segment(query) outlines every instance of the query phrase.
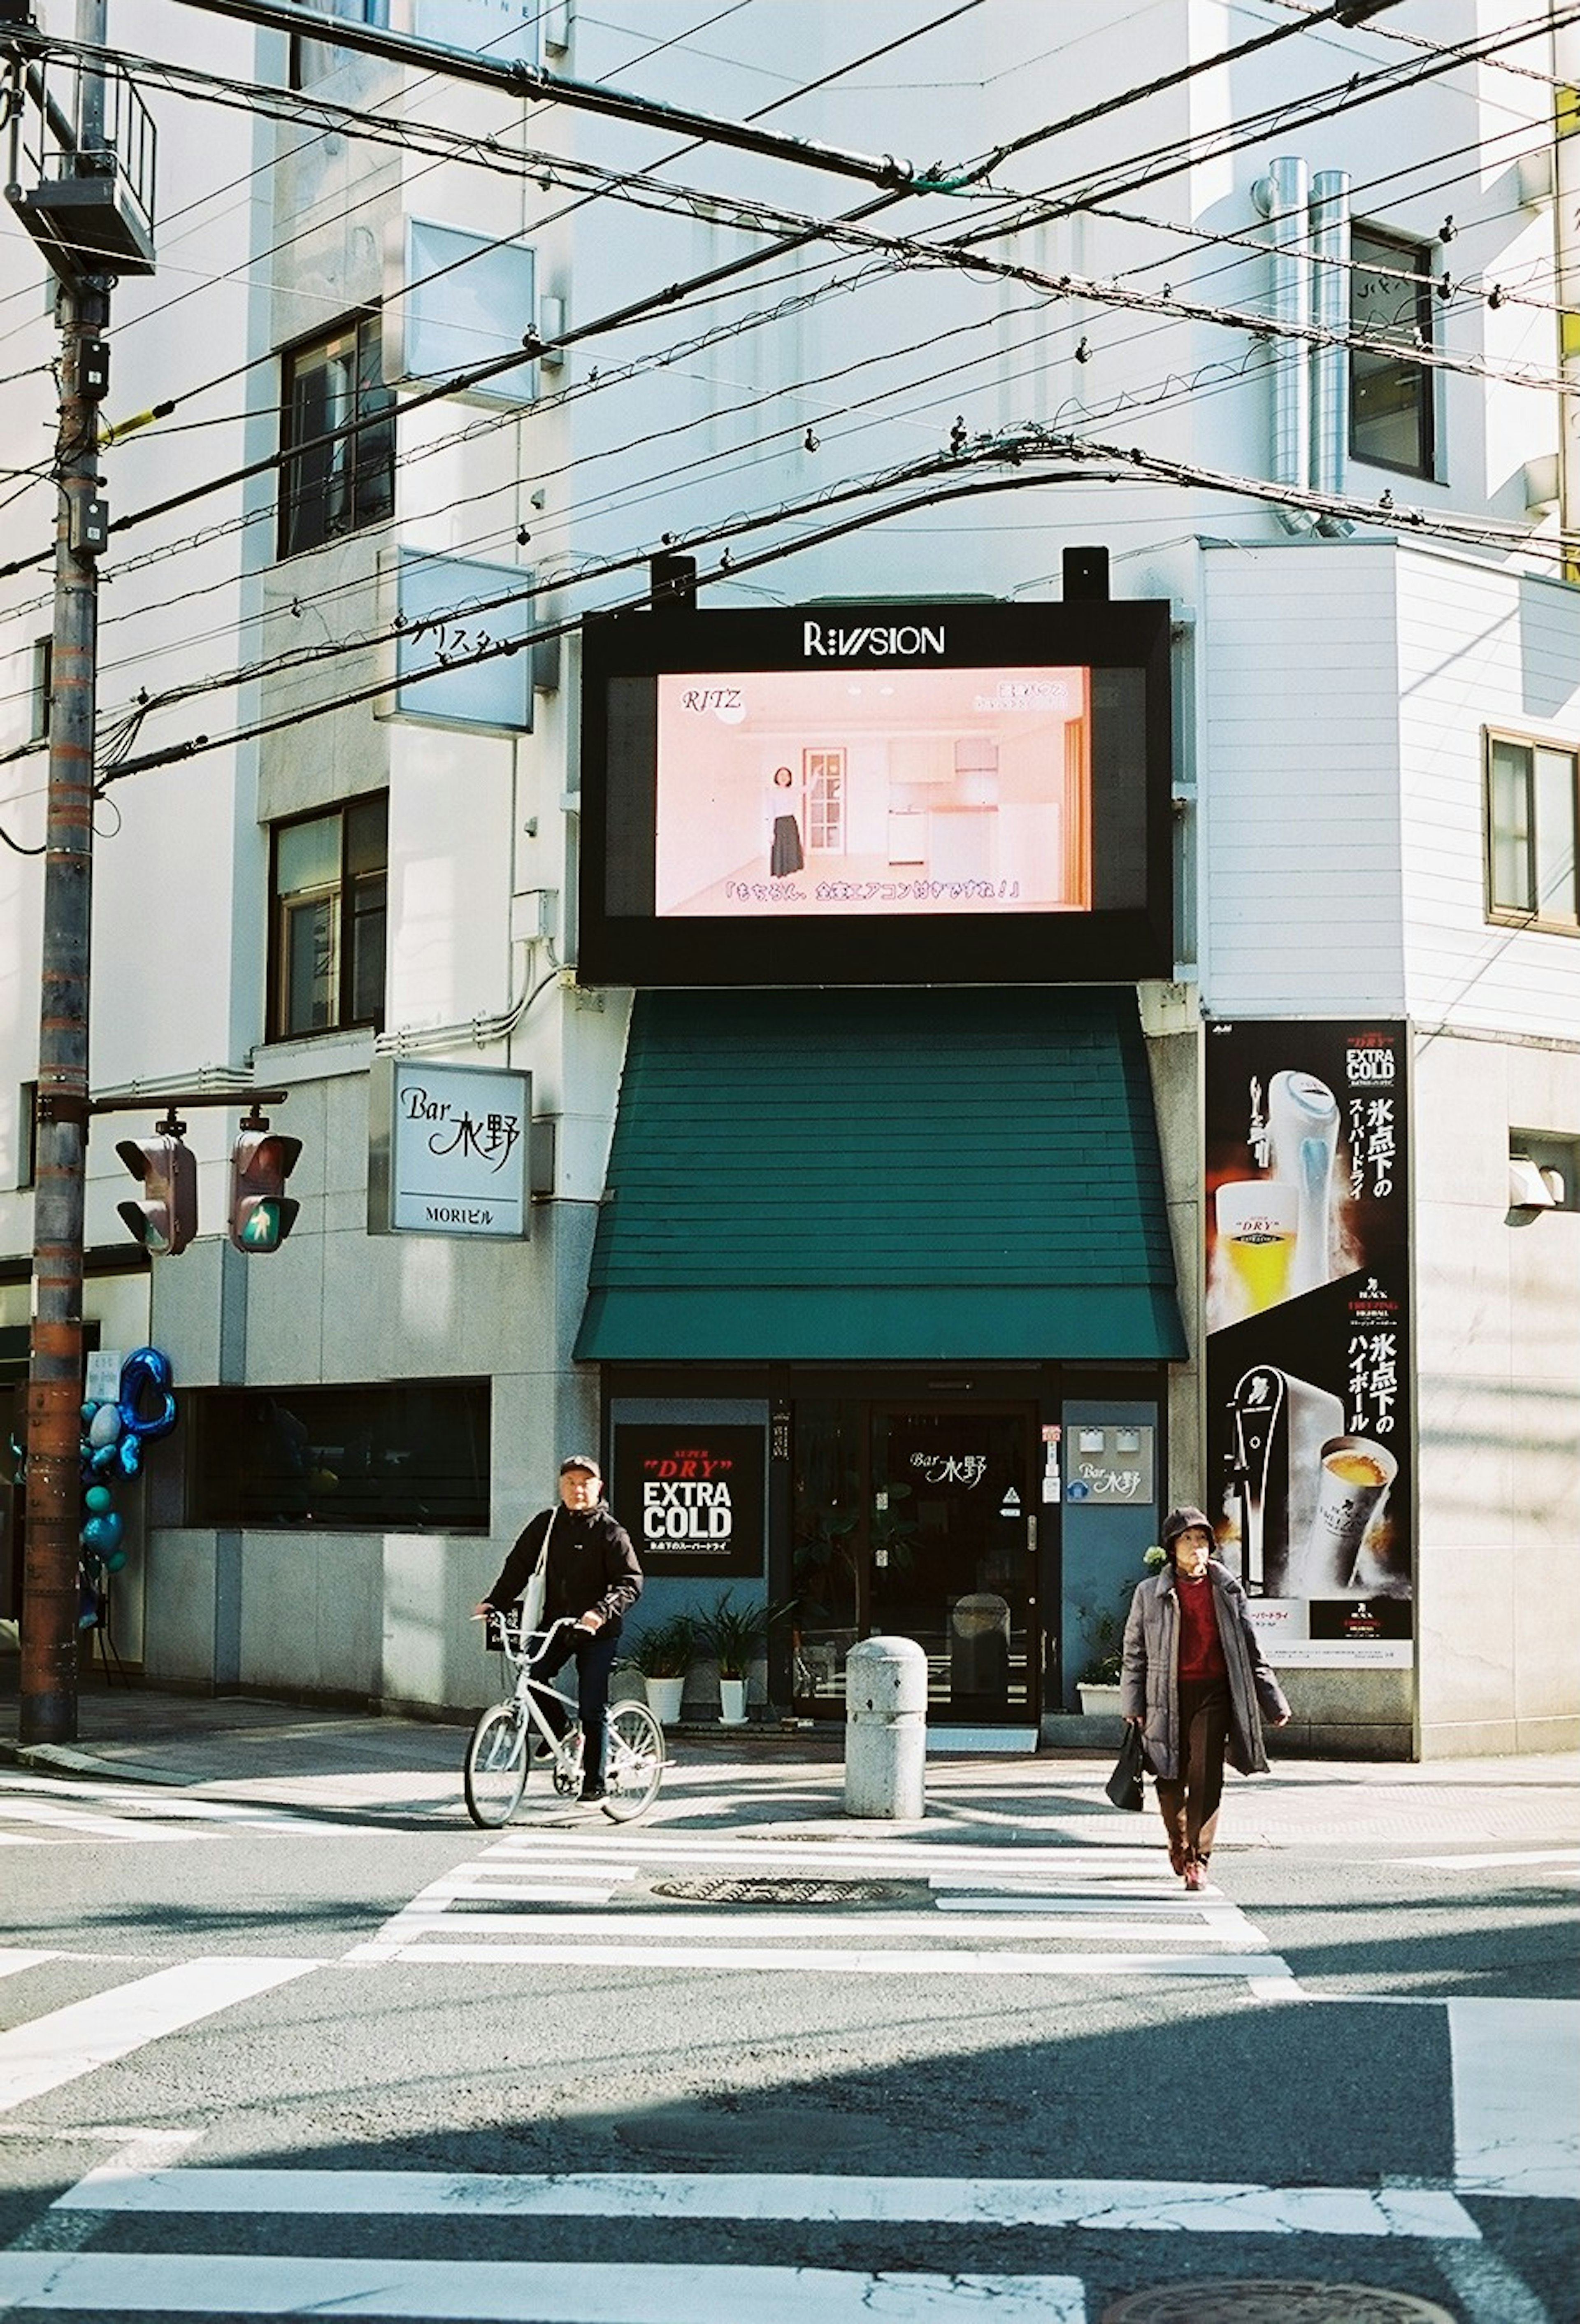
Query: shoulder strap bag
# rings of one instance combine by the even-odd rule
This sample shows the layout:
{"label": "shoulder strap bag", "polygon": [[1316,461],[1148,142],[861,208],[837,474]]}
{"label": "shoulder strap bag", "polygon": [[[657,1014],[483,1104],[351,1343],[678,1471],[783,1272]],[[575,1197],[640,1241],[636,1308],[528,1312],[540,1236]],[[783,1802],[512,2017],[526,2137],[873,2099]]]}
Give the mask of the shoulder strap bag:
{"label": "shoulder strap bag", "polygon": [[538,1559],[527,1581],[521,1602],[521,1628],[523,1637],[541,1630],[546,1592],[547,1568],[550,1543],[560,1510],[557,1508],[551,1512]]}

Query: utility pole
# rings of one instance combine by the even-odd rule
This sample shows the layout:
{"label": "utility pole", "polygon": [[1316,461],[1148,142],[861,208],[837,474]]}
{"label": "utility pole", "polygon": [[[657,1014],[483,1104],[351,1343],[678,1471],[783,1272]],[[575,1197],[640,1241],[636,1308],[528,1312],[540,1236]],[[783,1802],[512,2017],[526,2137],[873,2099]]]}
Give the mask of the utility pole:
{"label": "utility pole", "polygon": [[[99,250],[67,244],[49,254],[57,274],[61,364],[57,447],[58,497],[34,1176],[35,1180],[19,1736],[23,1743],[69,1741],[77,1736],[80,1408],[83,1382],[84,1203],[88,1111],[88,1010],[97,632],[97,551],[105,543],[106,512],[98,496],[98,408],[108,380],[106,337],[115,272]],[[89,63],[80,73],[70,175],[86,179],[113,176],[115,158],[106,134],[104,76]],[[76,0],[76,40],[98,49],[105,42],[106,0]]]}

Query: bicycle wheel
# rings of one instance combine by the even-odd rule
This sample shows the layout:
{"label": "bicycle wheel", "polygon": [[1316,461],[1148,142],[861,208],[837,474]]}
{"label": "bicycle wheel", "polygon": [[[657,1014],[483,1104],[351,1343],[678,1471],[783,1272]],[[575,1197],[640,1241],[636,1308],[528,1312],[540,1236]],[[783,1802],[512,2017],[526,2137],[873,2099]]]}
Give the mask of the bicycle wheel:
{"label": "bicycle wheel", "polygon": [[601,1805],[614,1821],[630,1821],[644,1812],[658,1794],[664,1768],[664,1746],[661,1727],[645,1705],[626,1702],[611,1710],[608,1721],[608,1747],[605,1772],[606,1795]]}
{"label": "bicycle wheel", "polygon": [[507,1822],[519,1803],[524,1789],[528,1768],[524,1725],[514,1703],[500,1703],[485,1710],[477,1720],[467,1746],[464,1766],[466,1806],[473,1821],[483,1828],[495,1828]]}

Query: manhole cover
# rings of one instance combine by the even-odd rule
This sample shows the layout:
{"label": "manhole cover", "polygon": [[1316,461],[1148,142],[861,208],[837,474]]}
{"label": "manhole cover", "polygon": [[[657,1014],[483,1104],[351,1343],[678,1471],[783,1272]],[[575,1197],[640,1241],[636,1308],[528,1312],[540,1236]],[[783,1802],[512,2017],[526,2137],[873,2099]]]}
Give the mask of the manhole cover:
{"label": "manhole cover", "polygon": [[667,1880],[652,1883],[652,1895],[670,1900],[704,1904],[764,1905],[918,1904],[931,1902],[931,1891],[925,1883],[913,1881],[804,1877],[724,1877]]}
{"label": "manhole cover", "polygon": [[1389,2288],[1304,2281],[1232,2280],[1181,2282],[1125,2295],[1104,2310],[1100,2324],[1456,2324],[1451,2314],[1438,2305]]}

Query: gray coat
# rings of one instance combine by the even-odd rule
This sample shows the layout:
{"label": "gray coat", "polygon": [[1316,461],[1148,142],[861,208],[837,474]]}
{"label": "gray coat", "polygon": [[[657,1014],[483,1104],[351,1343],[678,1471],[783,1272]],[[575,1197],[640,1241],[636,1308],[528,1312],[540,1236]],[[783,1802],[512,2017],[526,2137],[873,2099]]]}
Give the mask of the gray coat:
{"label": "gray coat", "polygon": [[[1124,1636],[1121,1710],[1124,1717],[1144,1715],[1143,1738],[1149,1765],[1153,1774],[1173,1781],[1179,1773],[1178,1677],[1179,1611],[1174,1568],[1168,1564],[1135,1588]],[[1225,1757],[1243,1774],[1266,1771],[1269,1765],[1263,1742],[1262,1714],[1275,1720],[1289,1716],[1289,1706],[1276,1676],[1264,1659],[1241,1583],[1215,1557],[1207,1566],[1227,1669],[1231,1714]]]}

